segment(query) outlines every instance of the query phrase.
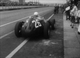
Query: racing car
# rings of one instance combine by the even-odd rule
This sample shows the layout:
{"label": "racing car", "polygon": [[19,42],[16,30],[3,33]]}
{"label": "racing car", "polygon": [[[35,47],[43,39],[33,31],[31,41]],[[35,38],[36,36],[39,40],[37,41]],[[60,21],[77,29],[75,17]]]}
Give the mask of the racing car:
{"label": "racing car", "polygon": [[15,35],[18,37],[26,37],[27,38],[31,37],[35,37],[36,34],[36,36],[39,35],[43,35],[44,38],[49,38],[49,34],[50,28],[52,29],[56,28],[54,27],[55,23],[55,19],[51,19],[47,20],[48,19],[42,20],[40,20],[38,21],[32,18],[28,19],[27,18],[26,22],[22,21],[18,21],[15,26]]}

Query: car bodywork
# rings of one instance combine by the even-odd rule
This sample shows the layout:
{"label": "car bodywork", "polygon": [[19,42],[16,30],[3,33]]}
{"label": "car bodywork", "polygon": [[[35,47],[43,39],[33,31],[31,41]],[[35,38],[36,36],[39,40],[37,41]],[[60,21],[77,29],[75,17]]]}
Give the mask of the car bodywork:
{"label": "car bodywork", "polygon": [[38,21],[33,18],[29,18],[31,19],[27,19],[26,22],[21,21],[16,23],[15,28],[15,35],[18,37],[34,37],[36,35],[37,36],[38,35],[42,35],[46,38],[49,38],[49,32],[48,34],[49,30],[50,27],[54,29],[55,19],[51,20],[52,19],[48,20],[44,19],[45,20],[38,20]]}

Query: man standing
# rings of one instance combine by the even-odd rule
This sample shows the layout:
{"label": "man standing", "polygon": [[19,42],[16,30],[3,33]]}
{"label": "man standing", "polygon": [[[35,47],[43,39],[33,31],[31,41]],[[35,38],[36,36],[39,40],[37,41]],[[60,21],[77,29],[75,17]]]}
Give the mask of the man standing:
{"label": "man standing", "polygon": [[70,25],[73,29],[74,25],[74,24],[77,20],[76,21],[77,17],[76,14],[77,16],[77,10],[78,12],[77,6],[74,4],[72,4],[72,10],[70,11],[71,19],[71,25]]}

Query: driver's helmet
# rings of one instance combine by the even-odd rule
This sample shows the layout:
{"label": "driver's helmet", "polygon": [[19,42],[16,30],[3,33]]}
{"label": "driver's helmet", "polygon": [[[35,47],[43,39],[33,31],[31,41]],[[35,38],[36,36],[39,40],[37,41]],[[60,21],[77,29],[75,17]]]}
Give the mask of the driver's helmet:
{"label": "driver's helmet", "polygon": [[39,13],[38,12],[34,12],[33,16],[34,15],[35,16],[39,16]]}

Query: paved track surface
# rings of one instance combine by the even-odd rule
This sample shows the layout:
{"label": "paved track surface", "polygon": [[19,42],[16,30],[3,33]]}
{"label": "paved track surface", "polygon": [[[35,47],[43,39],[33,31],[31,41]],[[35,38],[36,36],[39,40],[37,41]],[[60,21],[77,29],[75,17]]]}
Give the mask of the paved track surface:
{"label": "paved track surface", "polygon": [[[0,47],[1,53],[1,54],[0,58],[63,58],[64,55],[62,54],[64,54],[63,49],[63,16],[62,14],[58,14],[54,15],[51,19],[55,18],[56,20],[56,29],[51,31],[50,36],[50,38],[46,40],[47,39],[42,38],[38,38],[36,39],[32,38],[34,39],[32,40],[21,38],[17,38],[15,35],[13,29],[14,31],[14,27],[16,23],[15,19],[16,20],[23,18],[25,19],[23,19],[24,21],[28,18],[24,18],[24,17],[32,15],[34,12],[35,11],[41,12],[40,13],[40,15],[44,16],[46,20],[47,19],[53,14],[54,7],[48,7],[46,8],[40,8],[34,9],[18,10],[12,11],[8,12],[10,11],[4,12],[0,12],[0,17],[1,15],[0,20],[0,43],[1,49]],[[5,35],[6,33],[6,37]]]}

